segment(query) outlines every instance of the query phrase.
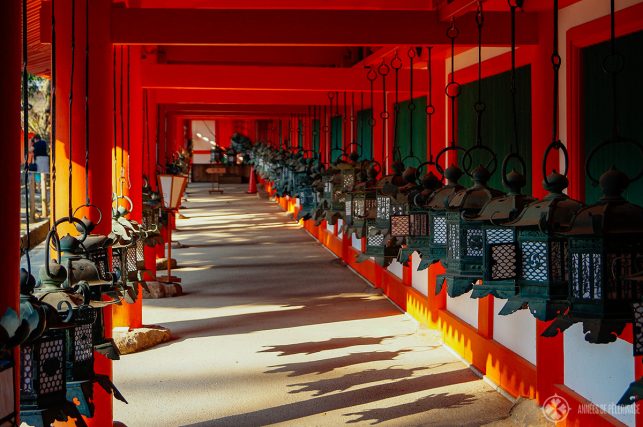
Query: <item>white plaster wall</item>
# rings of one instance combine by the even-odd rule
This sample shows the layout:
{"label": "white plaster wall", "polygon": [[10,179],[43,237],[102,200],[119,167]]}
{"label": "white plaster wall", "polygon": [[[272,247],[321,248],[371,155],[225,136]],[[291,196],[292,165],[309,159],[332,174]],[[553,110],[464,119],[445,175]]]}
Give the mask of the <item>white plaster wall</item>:
{"label": "white plaster wall", "polygon": [[421,271],[417,271],[417,267],[419,266],[420,258],[419,254],[415,251],[412,255],[412,287],[423,295],[428,296],[428,268]]}
{"label": "white plaster wall", "polygon": [[527,309],[523,310],[519,310],[512,314],[507,316],[503,316],[498,314],[507,300],[499,299],[494,299],[494,318],[493,339],[530,362],[536,366],[536,320]]}
{"label": "white plaster wall", "polygon": [[361,252],[362,245],[362,241],[359,237],[358,239],[355,233],[353,233],[351,237],[352,239],[352,247]]}
{"label": "white plaster wall", "polygon": [[295,200],[295,207],[299,208],[300,207],[301,207],[300,199],[297,197]]}
{"label": "white plaster wall", "polygon": [[208,154],[200,154],[198,153],[193,155],[193,164],[209,164],[210,162],[210,155]]}
{"label": "white plaster wall", "polygon": [[470,298],[472,290],[471,291],[456,298],[446,297],[446,307],[448,311],[475,328],[478,328],[478,300]]}
{"label": "white plaster wall", "polygon": [[338,231],[337,236],[340,240],[343,239],[344,232],[343,234],[342,229],[343,225],[343,221],[342,219],[338,219],[337,223],[338,225]]}
{"label": "white plaster wall", "polygon": [[334,225],[331,225],[331,224],[327,222],[326,225],[327,223],[326,227],[328,232],[333,233],[334,233]]}
{"label": "white plaster wall", "polygon": [[[613,343],[607,344],[591,344],[585,341],[581,323],[577,323],[564,332],[564,381],[567,386],[597,405],[610,405],[618,401],[629,385],[635,378],[632,344],[620,339]],[[629,414],[611,414],[617,419],[630,426],[635,426],[635,415]]]}
{"label": "white plaster wall", "polygon": [[396,260],[394,260],[387,268],[388,271],[397,277],[401,279],[403,278],[403,265]]}

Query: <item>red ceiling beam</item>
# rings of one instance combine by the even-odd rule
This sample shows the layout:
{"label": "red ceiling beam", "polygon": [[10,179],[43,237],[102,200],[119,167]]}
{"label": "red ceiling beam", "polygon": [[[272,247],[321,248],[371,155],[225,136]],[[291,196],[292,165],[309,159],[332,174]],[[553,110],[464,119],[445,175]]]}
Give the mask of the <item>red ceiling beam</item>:
{"label": "red ceiling beam", "polygon": [[295,90],[336,91],[340,90],[357,91],[365,91],[369,88],[364,69],[346,68],[292,67],[274,67],[211,65],[159,64],[147,62],[142,66],[142,83],[144,87],[153,88],[173,88],[251,90]]}
{"label": "red ceiling beam", "polygon": [[307,0],[272,0],[268,2],[264,0],[140,0],[140,7],[147,8],[189,8],[212,9],[278,9],[345,10],[429,10],[433,8],[433,0]]}
{"label": "red ceiling beam", "polygon": [[[295,46],[299,45],[322,46],[438,45],[449,43],[445,32],[448,23],[440,22],[440,11],[358,10],[250,10],[186,9],[130,9],[114,7],[112,11],[112,40],[118,44],[151,44]],[[496,46],[510,44],[510,18],[508,12],[490,12],[485,14],[485,26],[497,31],[487,31],[485,35],[485,45]],[[518,17],[518,44],[537,44],[537,16],[523,12]],[[457,44],[474,45],[478,42],[475,17],[467,15],[458,21],[460,33]]]}
{"label": "red ceiling beam", "polygon": [[271,90],[255,91],[221,90],[186,89],[151,89],[150,94],[154,96],[154,100],[160,104],[211,104],[272,105],[328,105],[328,98],[326,93],[318,91],[313,92],[307,91],[275,91]]}

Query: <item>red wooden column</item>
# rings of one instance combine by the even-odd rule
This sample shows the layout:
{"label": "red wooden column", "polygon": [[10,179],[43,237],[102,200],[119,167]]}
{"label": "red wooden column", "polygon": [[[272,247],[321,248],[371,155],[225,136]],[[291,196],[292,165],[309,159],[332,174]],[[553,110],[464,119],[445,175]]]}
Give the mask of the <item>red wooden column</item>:
{"label": "red wooden column", "polygon": [[[84,101],[85,91],[84,71],[85,47],[85,2],[76,2],[76,37],[74,95],[73,112],[69,111],[68,95],[70,91],[71,49],[69,41],[71,37],[71,1],[58,1],[55,5],[57,40],[56,122],[57,130],[56,150],[57,186],[55,194],[56,202],[56,218],[68,216],[68,201],[71,196],[73,209],[85,203],[85,110]],[[112,44],[110,38],[110,18],[112,5],[110,0],[90,1],[89,22],[90,64],[89,68],[90,130],[90,156],[88,186],[91,202],[102,210],[105,219],[96,227],[95,233],[108,234],[111,230],[111,182],[104,177],[111,175],[112,111]],[[113,421],[112,396],[96,385],[94,389],[95,417],[86,421],[92,426],[111,426]],[[95,369],[97,373],[112,377],[112,362],[100,354],[95,353]],[[73,147],[72,157],[73,163],[72,173],[73,183],[71,195],[68,188],[69,176],[68,169],[70,112],[72,117]],[[106,336],[111,336],[112,325],[111,306],[103,310]],[[94,212],[86,212],[93,220],[97,220]]]}
{"label": "red wooden column", "polygon": [[[19,303],[19,282],[20,248],[19,234],[20,226],[20,176],[19,172],[22,155],[20,104],[21,35],[21,1],[12,1],[0,3],[0,40],[4,41],[3,48],[0,52],[0,91],[3,95],[0,100],[0,130],[3,142],[2,152],[7,160],[0,170],[0,177],[6,196],[3,202],[3,207],[0,211],[0,221],[7,232],[3,246],[2,265],[5,276],[5,284],[0,290],[0,317],[8,307],[18,311]],[[19,404],[18,379],[18,369],[15,369],[16,386],[15,391],[16,411]],[[18,362],[17,349],[14,353],[15,361]]]}
{"label": "red wooden column", "polygon": [[[127,184],[123,188],[123,194],[131,199],[133,203],[132,210],[128,216],[130,220],[134,220],[141,224],[142,218],[142,178],[143,172],[142,161],[143,157],[142,130],[142,117],[140,113],[143,109],[142,92],[140,73],[140,46],[126,46],[124,53],[124,61],[125,71],[129,66],[129,73],[126,71],[124,75],[124,112],[125,142],[124,161]],[[113,305],[113,327],[121,327],[138,328],[142,326],[142,296],[139,289],[139,297],[134,304]],[[129,74],[129,84],[127,78]]]}
{"label": "red wooden column", "polygon": [[[551,48],[553,40],[551,33],[552,26],[550,12],[540,13],[538,27],[540,44],[530,47],[532,57],[532,83],[531,87],[532,109],[532,123],[551,123],[551,116],[553,73],[551,62]],[[550,322],[537,321],[536,353],[538,390],[537,400],[541,403],[555,392],[554,384],[564,384],[564,342],[562,333],[550,338],[541,337],[542,332],[548,327]],[[547,126],[541,126],[533,125],[532,130],[532,194],[536,197],[543,197],[545,192],[542,188],[542,159],[545,148],[551,141],[551,128]],[[561,73],[561,80],[566,77]],[[565,47],[561,42],[560,49]],[[574,198],[578,195],[569,194]]]}

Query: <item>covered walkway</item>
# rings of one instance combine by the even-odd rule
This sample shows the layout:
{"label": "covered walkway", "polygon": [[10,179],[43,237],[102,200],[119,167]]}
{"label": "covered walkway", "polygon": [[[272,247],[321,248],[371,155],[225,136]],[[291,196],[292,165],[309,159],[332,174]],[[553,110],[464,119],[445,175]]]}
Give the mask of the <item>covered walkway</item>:
{"label": "covered walkway", "polygon": [[232,426],[282,424],[305,426],[354,424],[415,425],[482,425],[507,417],[512,404],[475,375],[442,346],[436,335],[422,328],[366,282],[345,267],[274,204],[246,194],[243,186],[225,186],[225,194],[209,196],[206,184],[190,184],[185,220],[179,220],[174,238],[190,246],[173,251],[181,268],[175,271],[182,278],[186,296],[144,302],[144,321],[170,328],[174,337],[171,342],[143,352],[124,356],[114,367],[114,380],[131,404],[115,402],[114,419],[131,426],[191,425],[221,425]]}

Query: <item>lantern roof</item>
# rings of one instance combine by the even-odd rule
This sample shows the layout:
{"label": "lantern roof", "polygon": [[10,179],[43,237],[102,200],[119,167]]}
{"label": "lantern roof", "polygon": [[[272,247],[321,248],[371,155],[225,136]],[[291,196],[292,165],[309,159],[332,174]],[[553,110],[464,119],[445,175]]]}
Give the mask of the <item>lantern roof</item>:
{"label": "lantern roof", "polygon": [[491,175],[484,166],[478,166],[473,171],[471,175],[474,183],[471,187],[459,191],[453,195],[448,204],[448,209],[458,209],[470,213],[477,212],[492,198],[501,196],[503,193],[499,191],[488,187],[486,183]]}

